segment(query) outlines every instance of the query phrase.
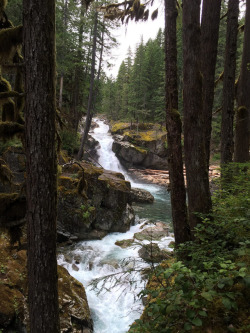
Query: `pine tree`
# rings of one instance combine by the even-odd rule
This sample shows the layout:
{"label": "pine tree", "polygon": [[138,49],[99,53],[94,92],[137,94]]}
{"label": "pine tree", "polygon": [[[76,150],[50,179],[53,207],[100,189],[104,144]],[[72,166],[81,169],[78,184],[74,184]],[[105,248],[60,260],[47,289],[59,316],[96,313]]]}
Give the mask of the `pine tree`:
{"label": "pine tree", "polygon": [[[59,333],[59,316],[57,282],[56,237],[57,187],[57,172],[55,138],[55,117],[56,113],[55,88],[55,0],[35,1],[23,0],[24,12],[25,88],[26,97],[25,112],[26,165],[27,171],[26,191],[27,205],[27,218],[28,228],[27,232],[28,244],[27,252],[28,256],[28,294],[30,321],[30,333],[43,333],[48,332]],[[37,22],[37,13],[39,13],[40,20]]]}

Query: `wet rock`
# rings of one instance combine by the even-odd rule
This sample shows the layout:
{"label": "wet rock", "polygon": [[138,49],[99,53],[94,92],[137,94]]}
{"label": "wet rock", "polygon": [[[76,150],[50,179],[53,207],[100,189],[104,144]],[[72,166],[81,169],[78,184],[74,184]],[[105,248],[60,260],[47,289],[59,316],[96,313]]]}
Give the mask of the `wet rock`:
{"label": "wet rock", "polygon": [[116,245],[122,248],[126,248],[132,246],[134,243],[134,239],[124,239],[126,240],[116,241],[115,244]]}
{"label": "wet rock", "polygon": [[72,269],[75,271],[79,271],[79,267],[74,264],[72,264]]}
{"label": "wet rock", "polygon": [[132,202],[143,203],[153,203],[154,201],[154,197],[150,192],[143,189],[137,188],[131,188],[130,197]]}
{"label": "wet rock", "polygon": [[102,260],[99,265],[101,266],[106,265],[112,266],[112,267],[116,269],[119,268],[119,264],[118,263],[115,259],[110,258],[106,258]]}
{"label": "wet rock", "polygon": [[151,241],[155,240],[159,240],[164,237],[168,237],[169,235],[169,229],[168,225],[162,222],[157,222],[154,226],[146,228],[140,232],[134,234],[134,238],[140,241],[147,240]]}
{"label": "wet rock", "polygon": [[[0,330],[4,332],[28,332],[28,315],[27,294],[28,290],[27,285],[27,276],[26,265],[27,256],[25,250],[20,251],[14,250],[10,250],[8,236],[2,233],[0,240],[0,265],[1,269],[0,276],[0,292],[1,296],[0,309]],[[70,332],[81,333],[84,329],[88,329],[92,333],[93,331],[93,326],[86,295],[83,285],[76,280],[62,267],[58,265],[58,283],[59,305],[60,322],[61,332]],[[78,318],[75,321],[71,318]]]}
{"label": "wet rock", "polygon": [[165,250],[161,250],[157,244],[155,243],[149,243],[151,244],[142,245],[138,252],[139,255],[144,261],[154,263],[158,263],[165,259],[170,258],[168,257],[172,256],[171,252],[169,252]]}
{"label": "wet rock", "polygon": [[58,243],[62,243],[66,242],[70,239],[71,235],[69,232],[65,232],[60,230],[57,230],[57,241]]}

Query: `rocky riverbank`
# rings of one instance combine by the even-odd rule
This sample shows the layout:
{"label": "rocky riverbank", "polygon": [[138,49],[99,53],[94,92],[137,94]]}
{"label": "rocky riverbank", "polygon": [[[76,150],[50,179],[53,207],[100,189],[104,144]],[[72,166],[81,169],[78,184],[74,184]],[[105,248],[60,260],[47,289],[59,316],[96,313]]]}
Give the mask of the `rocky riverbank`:
{"label": "rocky riverbank", "polygon": [[[135,176],[137,179],[146,183],[151,183],[156,184],[162,186],[166,186],[168,187],[170,182],[169,179],[169,171],[167,170],[144,169],[129,168],[128,172]],[[210,181],[217,179],[220,177],[220,170],[218,165],[211,165],[209,168],[209,177]],[[186,170],[184,166],[184,178],[186,184]]]}
{"label": "rocky riverbank", "polygon": [[[10,240],[8,234],[1,228],[0,249],[0,293],[1,297],[0,308],[0,331],[5,333],[20,332],[24,333],[28,331],[28,323],[27,284],[27,274],[26,265],[27,257],[26,250],[21,250],[16,247],[9,246]],[[89,333],[93,333],[93,325],[85,291],[83,285],[71,276],[64,267],[58,266],[58,284],[59,304],[60,324],[61,332]],[[22,237],[22,245],[26,242],[26,237]]]}

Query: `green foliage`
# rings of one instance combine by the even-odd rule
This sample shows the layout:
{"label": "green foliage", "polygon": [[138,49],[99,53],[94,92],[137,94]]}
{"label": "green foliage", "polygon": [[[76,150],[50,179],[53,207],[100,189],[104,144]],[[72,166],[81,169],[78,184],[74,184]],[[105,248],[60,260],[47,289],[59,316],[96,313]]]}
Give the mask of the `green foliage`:
{"label": "green foliage", "polygon": [[65,150],[71,155],[77,152],[79,148],[80,144],[80,141],[79,134],[78,134],[73,131],[66,129],[64,130],[62,130],[60,134],[62,142],[62,149]]}
{"label": "green foliage", "polygon": [[173,263],[162,263],[153,274],[147,287],[140,295],[149,297],[149,302],[142,317],[131,327],[130,332],[149,332],[156,333],[193,331],[198,332],[205,332],[208,328],[215,332],[247,332],[250,326],[249,316],[250,276],[249,266],[250,258],[250,204],[250,164],[236,164],[230,185],[222,190],[218,182],[218,190],[213,198],[214,206],[214,213],[212,218],[204,218],[203,223],[197,226],[195,241],[183,244],[178,250],[177,256],[180,260]]}
{"label": "green foliage", "polygon": [[154,40],[150,39],[145,45],[142,39],[136,48],[134,57],[130,48],[129,48],[126,59],[121,63],[116,80],[112,79],[106,79],[102,81],[102,101],[101,108],[103,112],[109,115],[115,120],[119,119],[136,121],[137,119],[141,121],[155,121],[164,122],[165,118],[164,63],[163,32],[160,28],[157,35]]}

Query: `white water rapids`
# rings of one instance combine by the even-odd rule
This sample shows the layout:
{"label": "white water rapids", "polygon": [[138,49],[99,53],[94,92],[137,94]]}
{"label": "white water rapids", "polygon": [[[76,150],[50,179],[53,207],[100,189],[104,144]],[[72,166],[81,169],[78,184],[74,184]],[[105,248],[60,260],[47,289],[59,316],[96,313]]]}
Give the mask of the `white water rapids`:
{"label": "white water rapids", "polygon": [[[145,220],[137,218],[137,225],[131,227],[129,231],[125,233],[113,233],[108,235],[101,240],[84,241],[77,244],[66,254],[60,254],[58,258],[58,263],[68,269],[69,273],[84,285],[87,295],[89,305],[94,323],[94,333],[124,333],[128,331],[129,327],[142,313],[143,307],[141,300],[137,297],[138,293],[144,288],[146,281],[142,279],[141,274],[139,273],[121,276],[117,275],[122,284],[108,290],[111,285],[110,280],[105,286],[105,290],[98,295],[88,285],[93,279],[128,270],[147,266],[139,258],[138,253],[139,247],[131,247],[123,249],[115,245],[116,240],[132,239],[135,232],[141,231],[140,227]],[[133,187],[141,187],[151,192],[155,197],[160,207],[168,200],[166,191],[156,185],[140,184],[133,181],[128,175],[119,162],[112,150],[113,139],[109,132],[109,126],[105,124],[103,120],[93,119],[99,125],[91,134],[100,144],[98,162],[106,169],[122,172]],[[166,237],[158,242],[159,248],[164,248],[170,250],[167,245],[174,239],[171,237]],[[131,288],[131,280],[136,281]],[[152,213],[157,221],[157,214]],[[74,266],[78,267],[78,271],[74,270]],[[155,203],[150,208],[153,211]],[[163,208],[158,208],[159,212]]]}

